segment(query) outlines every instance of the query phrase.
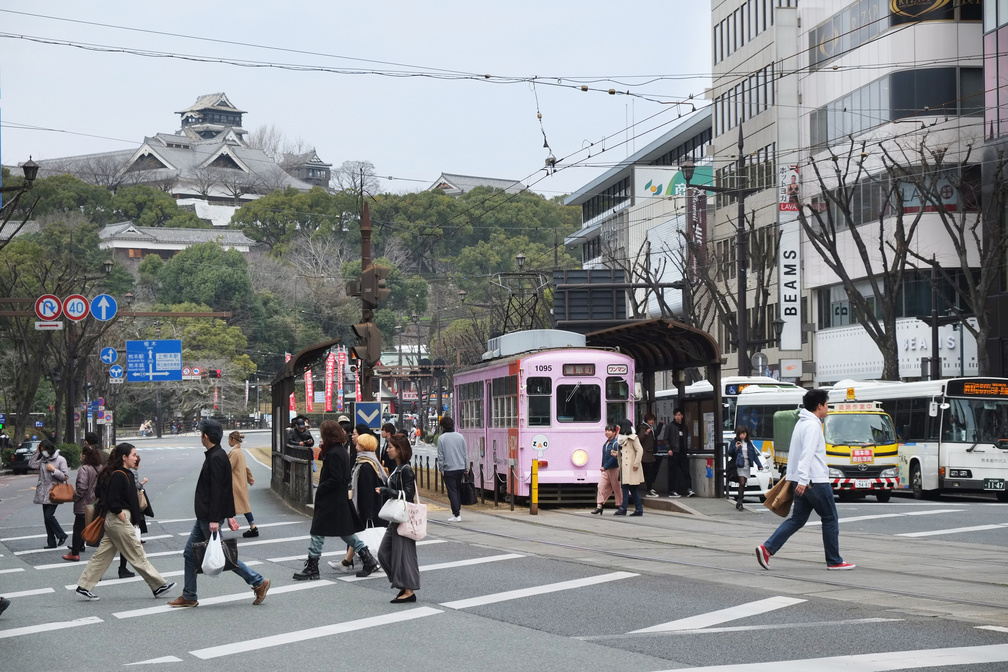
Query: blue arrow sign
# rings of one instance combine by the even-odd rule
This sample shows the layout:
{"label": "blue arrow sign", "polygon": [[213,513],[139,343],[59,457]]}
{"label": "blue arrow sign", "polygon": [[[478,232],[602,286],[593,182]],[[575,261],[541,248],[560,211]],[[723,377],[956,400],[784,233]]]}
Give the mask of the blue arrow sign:
{"label": "blue arrow sign", "polygon": [[381,402],[357,402],[355,406],[355,412],[356,424],[362,423],[373,429],[377,429],[381,427]]}
{"label": "blue arrow sign", "polygon": [[109,374],[111,378],[122,378],[124,374],[124,371],[122,367],[118,365],[114,365],[109,368]]}
{"label": "blue arrow sign", "polygon": [[182,381],[182,349],[180,340],[158,340],[126,341],[126,382],[147,382]]}
{"label": "blue arrow sign", "polygon": [[101,350],[100,355],[100,359],[107,364],[111,365],[117,360],[118,354],[117,350],[112,347],[106,347]]}
{"label": "blue arrow sign", "polygon": [[91,314],[97,319],[101,321],[107,321],[112,319],[117,314],[117,303],[113,297],[107,294],[101,294],[94,298],[91,302],[90,306]]}

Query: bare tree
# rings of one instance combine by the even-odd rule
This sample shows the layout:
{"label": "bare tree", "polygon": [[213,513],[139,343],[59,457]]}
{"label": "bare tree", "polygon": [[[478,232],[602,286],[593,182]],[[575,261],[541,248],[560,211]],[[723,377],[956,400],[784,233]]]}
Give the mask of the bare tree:
{"label": "bare tree", "polygon": [[247,135],[245,139],[246,143],[249,147],[261,149],[273,162],[279,163],[283,157],[287,143],[286,137],[282,130],[273,124],[258,127]]}
{"label": "bare tree", "polygon": [[660,287],[667,268],[674,266],[669,256],[652,257],[650,240],[645,239],[633,259],[622,253],[622,248],[614,248],[607,240],[601,247],[606,266],[622,270],[628,283],[647,285],[642,292],[629,288],[626,293],[631,309],[632,319],[643,319],[648,317],[651,298],[657,299],[660,313],[659,317],[672,318],[674,314],[665,297],[664,287]]}
{"label": "bare tree", "polygon": [[351,250],[345,238],[331,233],[317,232],[313,235],[303,231],[298,231],[285,254],[285,258],[297,272],[305,275],[322,276],[329,275],[339,277],[340,270],[345,262],[356,257]]}
{"label": "bare tree", "polygon": [[361,192],[372,195],[378,193],[379,185],[376,175],[374,165],[369,161],[349,160],[343,162],[340,166],[332,171],[331,184],[334,190],[360,194]]}

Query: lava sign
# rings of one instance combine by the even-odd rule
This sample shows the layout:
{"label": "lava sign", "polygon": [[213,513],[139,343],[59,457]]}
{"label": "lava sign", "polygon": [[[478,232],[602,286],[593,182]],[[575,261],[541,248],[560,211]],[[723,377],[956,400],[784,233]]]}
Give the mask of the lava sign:
{"label": "lava sign", "polygon": [[126,382],[145,382],[182,381],[182,355],[181,340],[154,340],[126,341]]}

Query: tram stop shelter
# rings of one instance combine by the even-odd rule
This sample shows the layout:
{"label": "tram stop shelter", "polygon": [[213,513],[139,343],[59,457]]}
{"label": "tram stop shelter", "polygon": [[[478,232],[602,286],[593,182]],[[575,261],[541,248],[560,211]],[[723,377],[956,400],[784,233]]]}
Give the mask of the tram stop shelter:
{"label": "tram stop shelter", "polygon": [[[683,396],[685,384],[685,369],[705,367],[706,377],[713,387],[713,400],[687,410],[687,420],[695,420],[699,429],[695,434],[699,441],[699,451],[690,459],[695,481],[697,469],[692,467],[700,459],[704,460],[704,474],[707,459],[713,459],[713,497],[723,497],[724,471],[724,447],[722,439],[723,413],[723,402],[721,394],[721,353],[716,341],[709,333],[686,324],[668,318],[629,322],[586,334],[587,346],[616,348],[634,358],[637,372],[641,373],[643,397],[640,401],[648,411],[655,412],[655,374],[660,371],[673,370],[680,400]],[[713,426],[704,422],[704,414],[713,413]]]}
{"label": "tram stop shelter", "polygon": [[290,423],[288,413],[290,396],[294,393],[296,380],[310,368],[323,362],[332,347],[338,344],[342,339],[335,339],[314,344],[300,351],[284,364],[272,382],[272,466],[271,489],[278,493],[288,504],[305,507],[313,503],[312,478],[313,448],[286,444],[286,431]]}

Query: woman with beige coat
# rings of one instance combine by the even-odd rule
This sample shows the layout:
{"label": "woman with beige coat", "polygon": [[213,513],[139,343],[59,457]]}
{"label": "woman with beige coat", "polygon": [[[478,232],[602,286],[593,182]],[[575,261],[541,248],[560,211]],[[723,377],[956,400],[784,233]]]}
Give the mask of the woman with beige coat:
{"label": "woman with beige coat", "polygon": [[620,432],[616,439],[620,445],[621,463],[621,476],[623,504],[613,515],[626,515],[628,502],[632,496],[636,510],[630,516],[643,516],[643,510],[639,490],[639,486],[644,480],[642,465],[644,450],[639,439],[633,430],[632,423],[627,419],[620,421]]}
{"label": "woman with beige coat", "polygon": [[244,538],[259,537],[259,532],[252,515],[248,494],[248,486],[254,484],[254,478],[247,464],[241,445],[245,436],[236,430],[230,433],[228,440],[230,448],[229,459],[231,466],[233,492],[235,508],[235,515],[244,514],[250,528],[242,534]]}

